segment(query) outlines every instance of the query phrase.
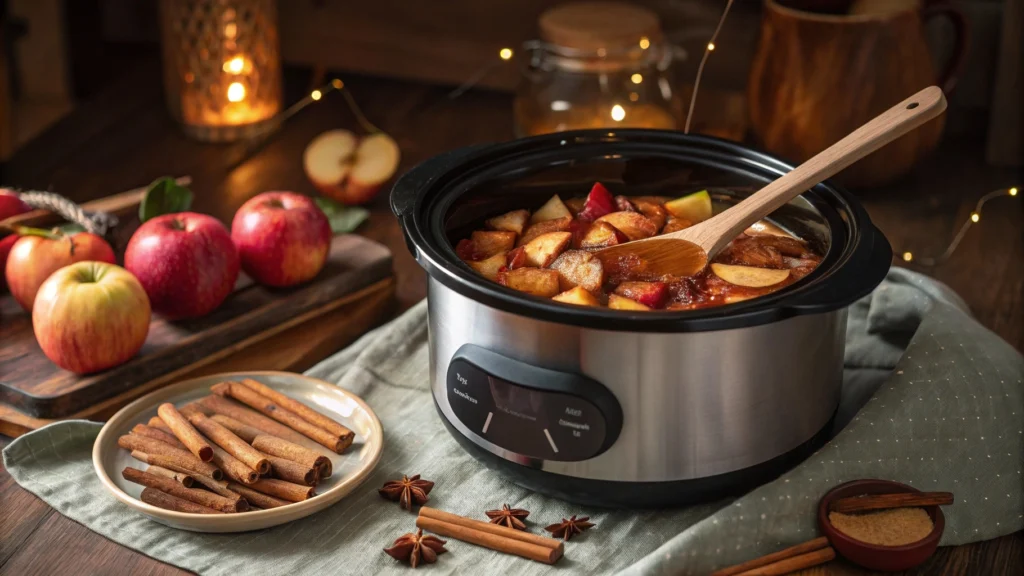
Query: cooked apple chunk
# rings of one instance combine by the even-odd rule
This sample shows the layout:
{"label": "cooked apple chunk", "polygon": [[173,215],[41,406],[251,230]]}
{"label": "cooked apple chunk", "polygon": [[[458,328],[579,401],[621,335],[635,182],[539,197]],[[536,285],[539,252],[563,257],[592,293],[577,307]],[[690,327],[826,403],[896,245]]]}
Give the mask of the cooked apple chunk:
{"label": "cooked apple chunk", "polygon": [[612,309],[621,310],[640,310],[644,311],[651,310],[651,308],[628,298],[614,294],[609,294],[608,307]]}
{"label": "cooked apple chunk", "polygon": [[510,231],[516,233],[517,235],[522,233],[528,220],[530,215],[528,210],[515,210],[493,218],[486,220],[486,224],[494,230],[505,231]]}
{"label": "cooked apple chunk", "polygon": [[653,308],[658,308],[663,305],[668,296],[668,289],[667,284],[660,282],[633,281],[621,282],[614,292],[619,295]]}
{"label": "cooked apple chunk", "polygon": [[572,218],[571,213],[562,201],[558,195],[554,195],[539,209],[533,214],[530,220],[530,224],[567,217]]}
{"label": "cooked apple chunk", "polygon": [[557,271],[559,275],[560,289],[566,291],[578,286],[592,292],[599,292],[604,282],[604,272],[602,262],[591,253],[581,250],[568,250],[561,254],[551,263],[550,268]]}
{"label": "cooked apple chunk", "polygon": [[472,244],[472,260],[482,260],[499,253],[504,253],[510,250],[514,247],[516,236],[515,232],[503,231],[474,231],[471,235],[470,240]]}
{"label": "cooked apple chunk", "polygon": [[559,293],[558,273],[552,270],[533,268],[518,268],[520,269],[499,272],[497,279],[500,284],[519,291],[546,298],[550,298]]}
{"label": "cooked apple chunk", "polygon": [[607,214],[596,221],[608,223],[627,236],[632,241],[651,237],[657,233],[657,228],[654,222],[637,212],[621,211]]}
{"label": "cooked apple chunk", "polygon": [[753,267],[712,263],[711,268],[715,275],[729,283],[739,286],[757,288],[772,286],[786,280],[790,274],[790,270],[786,269],[779,270],[775,269]]}
{"label": "cooked apple chunk", "polygon": [[684,229],[692,226],[692,222],[683,218],[673,216],[669,216],[667,219],[665,224],[661,231],[662,234],[666,234]]}
{"label": "cooked apple chunk", "polygon": [[713,212],[712,202],[709,194],[706,189],[668,202],[664,204],[665,210],[676,217],[683,218],[692,222],[697,223],[704,221],[711,217]]}
{"label": "cooked apple chunk", "polygon": [[656,233],[662,229],[666,222],[668,215],[662,204],[638,198],[631,199],[638,211],[654,223],[656,228]]}
{"label": "cooked apple chunk", "polygon": [[582,306],[589,306],[596,307],[601,305],[599,300],[590,292],[579,286],[570,289],[555,296],[551,299],[564,303]]}
{"label": "cooked apple chunk", "polygon": [[480,261],[471,261],[466,263],[481,275],[492,281],[496,281],[499,272],[506,267],[506,253],[499,253]]}
{"label": "cooked apple chunk", "polygon": [[552,232],[538,236],[523,246],[526,258],[527,265],[541,268],[545,268],[555,260],[564,250],[570,242],[572,235],[570,232]]}
{"label": "cooked apple chunk", "polygon": [[514,269],[521,268],[527,265],[525,250],[523,246],[519,246],[506,254],[506,267],[511,270]]}
{"label": "cooked apple chunk", "polygon": [[629,240],[627,236],[608,223],[604,222],[596,222],[590,226],[579,243],[580,249],[598,249],[626,242]]}
{"label": "cooked apple chunk", "polygon": [[525,229],[517,242],[517,246],[524,245],[540,235],[555,232],[568,231],[572,225],[573,219],[569,217],[545,221],[534,224]]}
{"label": "cooked apple chunk", "polygon": [[575,197],[564,201],[564,203],[566,206],[574,216],[578,215],[584,208],[586,204],[586,197]]}

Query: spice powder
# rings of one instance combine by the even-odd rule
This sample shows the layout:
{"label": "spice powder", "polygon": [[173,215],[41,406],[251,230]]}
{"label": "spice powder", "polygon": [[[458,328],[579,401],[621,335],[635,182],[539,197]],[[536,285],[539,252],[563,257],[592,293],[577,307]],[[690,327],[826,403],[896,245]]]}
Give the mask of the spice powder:
{"label": "spice powder", "polygon": [[847,536],[866,543],[884,546],[899,546],[914,543],[924,538],[931,533],[934,527],[932,520],[923,508],[900,508],[860,514],[829,513],[829,520],[836,529]]}

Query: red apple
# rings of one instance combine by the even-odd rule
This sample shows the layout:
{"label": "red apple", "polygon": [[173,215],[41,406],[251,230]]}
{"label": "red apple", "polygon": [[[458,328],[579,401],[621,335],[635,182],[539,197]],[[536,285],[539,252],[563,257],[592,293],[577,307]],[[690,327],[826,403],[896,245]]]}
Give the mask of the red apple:
{"label": "red apple", "polygon": [[307,147],[304,153],[303,164],[307,176],[321,194],[348,205],[358,205],[368,203],[396,171],[400,160],[400,151],[397,144],[389,135],[379,132],[360,138],[346,130],[331,130],[316,137]]}
{"label": "red apple", "polygon": [[88,261],[115,262],[115,255],[109,244],[99,236],[84,232],[68,236],[59,233],[27,228],[19,228],[23,233],[12,245],[5,266],[5,277],[9,290],[16,300],[26,311],[31,312],[37,292],[45,280],[55,271],[75,262]]}
{"label": "red apple", "polygon": [[[8,257],[14,243],[20,238],[16,235],[10,235],[0,239],[0,271],[5,270]],[[0,274],[0,291],[6,288],[5,274]]]}
{"label": "red apple", "polygon": [[8,189],[0,189],[0,221],[22,213],[30,211],[32,208],[26,204],[12,191]]}
{"label": "red apple", "polygon": [[239,272],[239,255],[226,227],[214,217],[196,213],[185,212],[159,216],[146,221],[131,237],[125,252],[125,267],[138,278],[150,300],[153,310],[170,319],[192,318],[202,316],[217,308],[232,291]]}
{"label": "red apple", "polygon": [[578,218],[583,221],[592,222],[605,215],[616,211],[616,201],[608,190],[599,182],[595,182],[587,197],[583,208],[578,215]]}
{"label": "red apple", "polygon": [[306,282],[317,275],[327,261],[332,235],[330,224],[321,209],[308,197],[290,192],[265,192],[251,199],[241,206],[233,218],[231,236],[238,250],[243,270],[256,281],[269,286],[284,287]]}
{"label": "red apple", "polygon": [[144,290],[136,278],[123,268],[106,262],[84,261],[61,268],[50,276],[41,286],[32,311],[33,330],[40,347],[49,359],[62,368],[80,374],[92,373],[122,364],[137,353],[146,340],[151,313],[149,301]]}

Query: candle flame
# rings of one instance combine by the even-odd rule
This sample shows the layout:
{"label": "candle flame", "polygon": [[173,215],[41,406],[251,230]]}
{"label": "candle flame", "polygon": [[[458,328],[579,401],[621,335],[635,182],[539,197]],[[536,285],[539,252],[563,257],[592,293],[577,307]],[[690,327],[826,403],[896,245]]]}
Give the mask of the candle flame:
{"label": "candle flame", "polygon": [[621,105],[617,104],[612,107],[611,112],[611,116],[614,121],[618,122],[624,119],[626,114],[624,109]]}
{"label": "candle flame", "polygon": [[229,85],[227,92],[227,97],[230,102],[240,102],[245,98],[246,92],[245,88],[240,82],[234,82]]}

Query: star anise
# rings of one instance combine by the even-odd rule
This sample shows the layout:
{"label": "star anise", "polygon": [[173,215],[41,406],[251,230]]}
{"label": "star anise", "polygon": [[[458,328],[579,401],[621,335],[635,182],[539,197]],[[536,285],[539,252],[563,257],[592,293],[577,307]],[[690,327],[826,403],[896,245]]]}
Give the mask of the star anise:
{"label": "star anise", "polygon": [[421,529],[414,533],[408,533],[395,540],[392,547],[383,549],[387,554],[401,561],[408,561],[412,568],[416,568],[420,562],[435,563],[438,555],[447,551],[444,547],[445,541],[430,535],[424,536]]}
{"label": "star anise", "polygon": [[596,525],[588,521],[590,517],[584,517],[578,518],[574,515],[568,519],[563,518],[561,523],[553,524],[546,527],[545,530],[552,533],[555,538],[561,538],[565,541],[570,540],[574,535],[579,534]]}
{"label": "star anise", "polygon": [[528,517],[529,511],[522,509],[511,509],[508,504],[504,504],[502,509],[485,511],[485,513],[490,520],[490,523],[500,525],[519,530],[526,530],[526,526],[523,521]]}
{"label": "star anise", "polygon": [[386,482],[378,491],[381,496],[390,500],[399,501],[401,507],[407,510],[411,510],[412,505],[423,505],[428,499],[428,495],[434,485],[433,481],[421,480],[419,475],[415,475],[410,478],[404,475],[401,480]]}

